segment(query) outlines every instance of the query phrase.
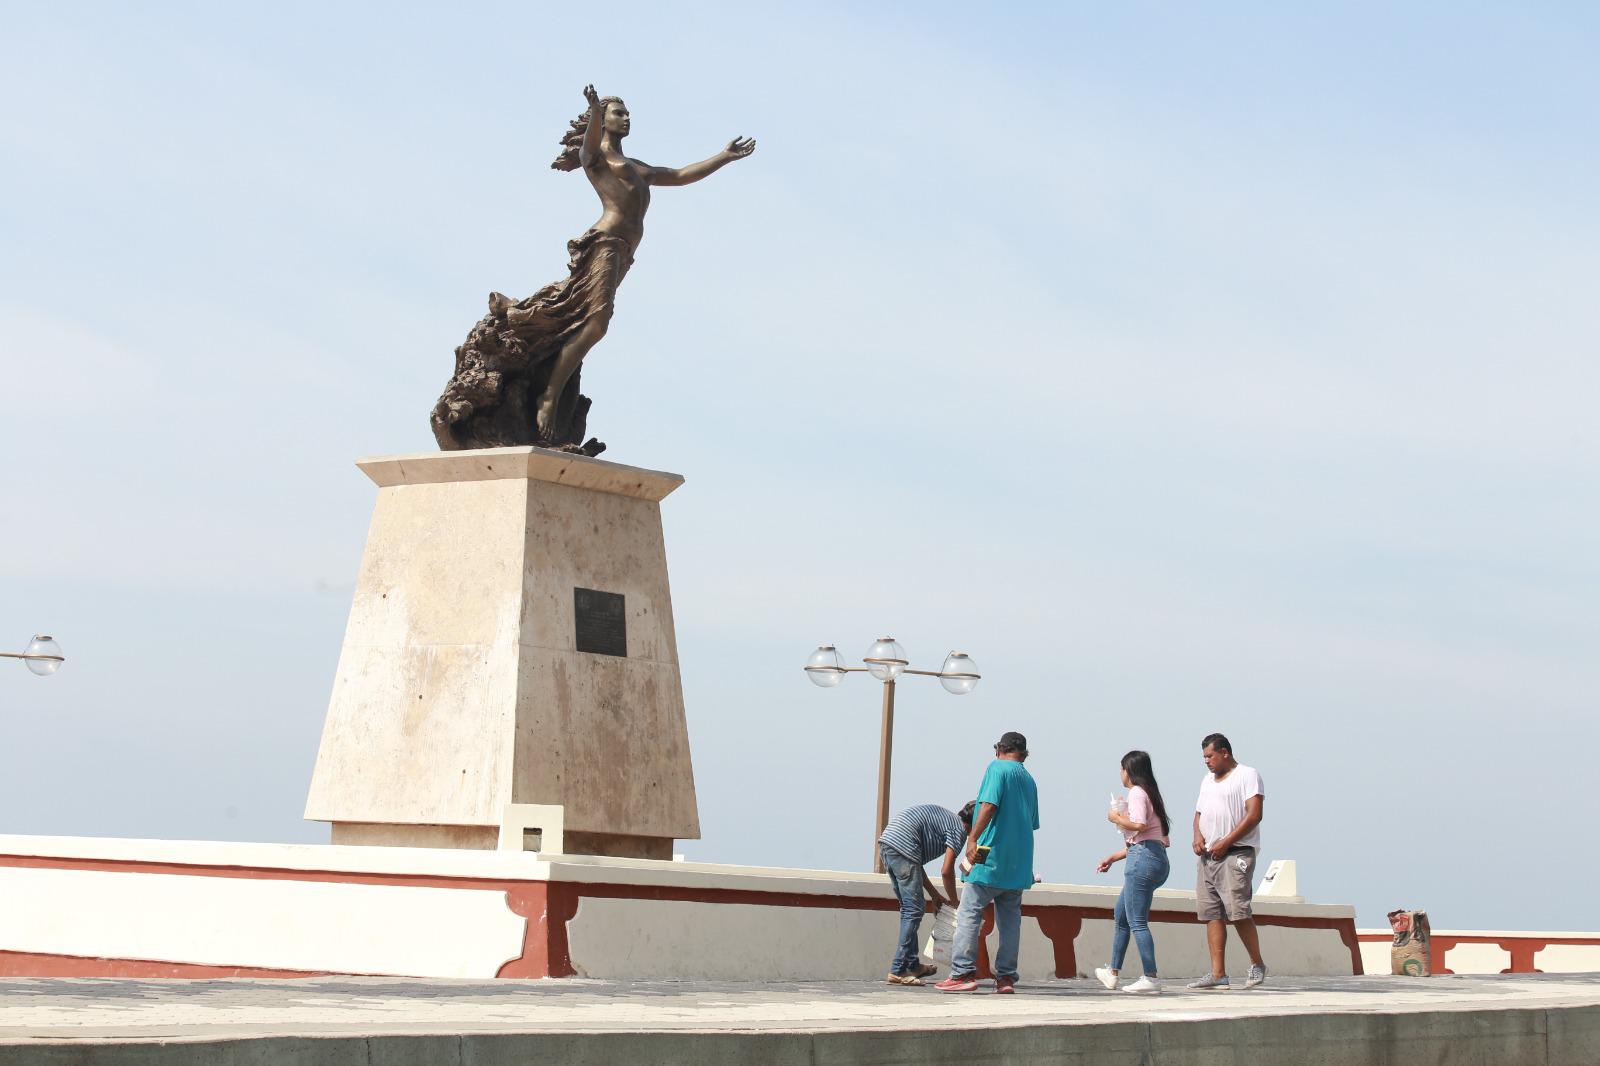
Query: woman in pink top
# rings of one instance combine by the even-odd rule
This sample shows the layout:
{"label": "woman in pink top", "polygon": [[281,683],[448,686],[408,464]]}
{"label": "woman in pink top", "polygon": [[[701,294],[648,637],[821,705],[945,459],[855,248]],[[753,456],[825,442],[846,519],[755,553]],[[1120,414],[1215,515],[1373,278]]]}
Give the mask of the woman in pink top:
{"label": "woman in pink top", "polygon": [[1121,761],[1122,784],[1128,789],[1126,814],[1113,807],[1107,818],[1123,831],[1126,848],[1107,857],[1096,867],[1101,874],[1126,857],[1125,882],[1115,908],[1115,929],[1109,966],[1095,969],[1096,976],[1108,990],[1119,987],[1119,973],[1131,937],[1137,945],[1143,969],[1143,977],[1123,989],[1129,992],[1159,992],[1161,988],[1148,919],[1155,890],[1165,883],[1171,870],[1167,856],[1169,821],[1148,753],[1138,750],[1127,753]]}

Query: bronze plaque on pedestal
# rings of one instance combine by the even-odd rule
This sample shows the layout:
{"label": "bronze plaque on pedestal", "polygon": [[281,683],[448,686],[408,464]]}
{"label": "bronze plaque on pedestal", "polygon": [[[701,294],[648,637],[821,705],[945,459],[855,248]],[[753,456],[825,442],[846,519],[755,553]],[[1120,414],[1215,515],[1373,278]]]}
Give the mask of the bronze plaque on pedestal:
{"label": "bronze plaque on pedestal", "polygon": [[578,587],[574,589],[576,651],[623,657],[627,656],[625,597],[621,594],[612,593]]}

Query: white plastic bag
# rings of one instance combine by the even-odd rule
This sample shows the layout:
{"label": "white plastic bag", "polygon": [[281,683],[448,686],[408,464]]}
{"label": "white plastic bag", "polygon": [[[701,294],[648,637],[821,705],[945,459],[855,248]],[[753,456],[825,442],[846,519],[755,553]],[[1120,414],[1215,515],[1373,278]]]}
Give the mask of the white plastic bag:
{"label": "white plastic bag", "polygon": [[934,917],[931,932],[924,947],[924,954],[934,962],[949,964],[955,928],[955,909],[948,905],[940,907]]}

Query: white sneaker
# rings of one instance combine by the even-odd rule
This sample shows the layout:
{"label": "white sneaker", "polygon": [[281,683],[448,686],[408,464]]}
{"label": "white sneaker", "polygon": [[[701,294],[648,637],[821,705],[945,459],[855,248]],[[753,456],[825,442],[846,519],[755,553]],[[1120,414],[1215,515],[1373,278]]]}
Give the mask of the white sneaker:
{"label": "white sneaker", "polygon": [[1119,975],[1115,972],[1105,967],[1095,968],[1094,975],[1107,990],[1117,990],[1119,983]]}
{"label": "white sneaker", "polygon": [[1160,993],[1162,989],[1159,979],[1153,979],[1147,976],[1141,976],[1138,980],[1123,988],[1123,992],[1134,993]]}

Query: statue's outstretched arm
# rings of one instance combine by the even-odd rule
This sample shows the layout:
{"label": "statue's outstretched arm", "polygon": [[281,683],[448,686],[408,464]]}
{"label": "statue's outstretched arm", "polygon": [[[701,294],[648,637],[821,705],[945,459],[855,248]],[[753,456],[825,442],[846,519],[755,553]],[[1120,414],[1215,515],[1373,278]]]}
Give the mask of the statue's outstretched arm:
{"label": "statue's outstretched arm", "polygon": [[604,113],[599,96],[593,85],[585,86],[583,94],[588,104],[587,112],[588,120],[584,137],[579,148],[579,163],[584,168],[588,168],[599,156],[602,140]]}
{"label": "statue's outstretched arm", "polygon": [[651,185],[664,186],[682,186],[701,180],[731,162],[748,157],[755,150],[756,142],[752,139],[736,137],[720,152],[708,159],[679,168],[646,167],[646,177]]}

